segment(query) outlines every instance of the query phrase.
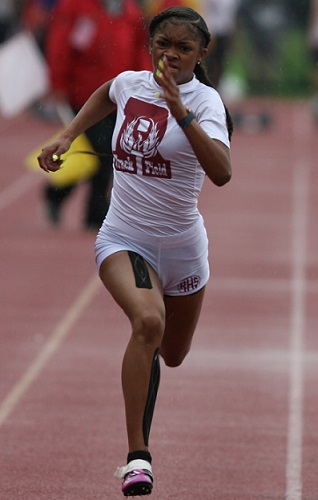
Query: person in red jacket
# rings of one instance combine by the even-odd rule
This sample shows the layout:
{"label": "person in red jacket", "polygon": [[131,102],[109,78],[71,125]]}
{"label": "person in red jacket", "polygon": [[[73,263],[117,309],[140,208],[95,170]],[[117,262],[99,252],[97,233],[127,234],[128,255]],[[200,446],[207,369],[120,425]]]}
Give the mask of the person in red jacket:
{"label": "person in red jacket", "polygon": [[[56,5],[47,35],[46,54],[50,72],[53,99],[60,107],[66,104],[71,107],[75,115],[91,94],[107,80],[126,70],[138,70],[151,68],[151,63],[142,11],[135,0],[59,0]],[[85,226],[89,228],[100,228],[108,208],[107,192],[112,180],[112,168],[111,139],[115,121],[115,115],[110,115],[85,132],[96,152],[100,154],[100,169],[89,181],[90,186],[84,220]],[[44,195],[49,220],[56,224],[60,223],[62,206],[77,185],[72,185],[61,188],[49,185],[45,189]],[[78,162],[82,157],[78,155]]]}

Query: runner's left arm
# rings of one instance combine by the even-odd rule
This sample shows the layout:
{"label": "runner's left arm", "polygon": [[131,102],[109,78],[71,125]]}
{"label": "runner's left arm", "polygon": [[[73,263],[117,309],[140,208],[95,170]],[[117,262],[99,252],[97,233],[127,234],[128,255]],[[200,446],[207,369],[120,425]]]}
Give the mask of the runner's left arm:
{"label": "runner's left arm", "polygon": [[62,162],[59,157],[68,150],[75,139],[93,125],[98,122],[116,109],[116,104],[112,102],[109,96],[109,91],[112,81],[111,79],[95,91],[90,97],[69,125],[58,138],[58,139],[44,148],[38,158],[38,161],[41,168],[47,172],[51,171],[55,171],[59,169]]}

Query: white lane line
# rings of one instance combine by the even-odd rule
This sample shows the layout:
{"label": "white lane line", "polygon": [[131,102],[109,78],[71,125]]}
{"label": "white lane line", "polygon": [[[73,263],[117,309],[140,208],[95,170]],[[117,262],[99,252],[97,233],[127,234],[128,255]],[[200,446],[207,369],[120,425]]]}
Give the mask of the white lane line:
{"label": "white lane line", "polygon": [[32,384],[37,378],[42,370],[67,336],[85,308],[89,305],[100,285],[99,276],[94,276],[88,283],[57,326],[43,348],[35,359],[30,365],[26,371],[4,400],[0,406],[0,427],[3,425]]}
{"label": "white lane line", "polygon": [[[308,234],[307,228],[308,218],[309,180],[309,158],[305,159],[296,161],[294,165],[293,190],[293,198],[294,204],[293,211],[292,244],[292,275],[291,292],[292,296],[290,354],[289,377],[289,401],[286,474],[286,500],[302,500],[302,452],[303,430],[303,368],[305,321],[305,283],[306,245]],[[301,151],[304,155],[306,135],[310,133],[306,126],[308,119],[298,112],[295,118],[295,142],[301,147]]]}
{"label": "white lane line", "polygon": [[30,173],[26,173],[20,177],[10,185],[6,188],[0,192],[0,211],[6,208],[15,201],[22,195],[30,189],[38,184],[42,179],[38,176],[34,175],[31,171]]}

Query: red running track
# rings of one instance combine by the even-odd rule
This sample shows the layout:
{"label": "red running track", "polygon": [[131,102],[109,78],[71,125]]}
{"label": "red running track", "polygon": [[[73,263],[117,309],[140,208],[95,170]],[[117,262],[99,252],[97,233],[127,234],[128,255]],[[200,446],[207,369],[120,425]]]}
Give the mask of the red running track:
{"label": "red running track", "polygon": [[[210,237],[212,277],[207,288],[206,300],[191,352],[182,367],[175,369],[162,368],[162,380],[151,438],[151,449],[154,459],[155,487],[151,497],[155,500],[252,500],[257,499],[318,500],[318,441],[317,355],[318,235],[316,219],[318,208],[317,132],[306,103],[272,102],[244,102],[244,110],[271,109],[274,120],[272,127],[262,132],[239,129],[234,136],[232,154],[234,177],[229,185],[221,189],[206,181],[200,204]],[[96,278],[93,249],[95,235],[81,229],[81,207],[85,186],[81,187],[67,207],[63,226],[57,230],[47,225],[41,203],[42,175],[25,170],[24,158],[33,148],[49,138],[57,127],[26,114],[10,120],[0,119],[1,174],[0,197],[1,237],[0,433],[0,500],[92,500],[121,498],[120,483],[113,475],[117,465],[123,465],[126,455],[125,429],[120,381],[121,358],[129,335],[129,323]]]}

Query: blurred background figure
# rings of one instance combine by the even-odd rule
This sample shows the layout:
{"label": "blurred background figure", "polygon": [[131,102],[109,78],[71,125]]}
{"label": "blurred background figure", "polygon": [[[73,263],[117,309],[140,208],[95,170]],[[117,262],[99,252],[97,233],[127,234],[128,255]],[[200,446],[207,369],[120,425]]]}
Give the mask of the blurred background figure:
{"label": "blurred background figure", "polygon": [[310,50],[313,69],[312,74],[312,87],[313,93],[311,101],[313,116],[316,123],[318,124],[318,0],[312,0],[311,2],[309,20],[309,44]]}
{"label": "blurred background figure", "polygon": [[[50,98],[56,104],[57,110],[70,107],[73,113],[77,113],[89,96],[102,84],[122,71],[129,70],[151,69],[151,65],[142,10],[135,0],[58,0],[48,27],[45,52],[49,67],[52,90]],[[87,228],[99,228],[108,209],[108,195],[112,180],[111,140],[115,121],[115,114],[106,118],[85,132],[96,152],[106,155],[100,158],[100,168],[88,181],[89,186],[83,224]],[[58,188],[50,184],[46,186],[43,194],[48,218],[54,224],[61,222],[61,211],[64,204],[78,184],[74,184]],[[80,153],[77,160],[81,161]]]}
{"label": "blurred background figure", "polygon": [[208,1],[202,1],[199,6],[200,10],[208,25],[210,31],[213,37],[210,46],[209,51],[205,59],[205,63],[207,67],[209,77],[214,87],[219,89],[221,79],[224,75],[225,65],[231,51],[233,38],[237,25],[237,18],[241,0],[210,0]]}
{"label": "blurred background figure", "polygon": [[53,9],[55,6],[58,0],[17,0],[22,3],[21,16],[21,28],[29,32],[33,35],[41,50],[43,53],[45,50],[46,37],[51,18]]}
{"label": "blurred background figure", "polygon": [[242,0],[241,17],[241,21],[245,28],[249,47],[248,53],[246,55],[246,64],[250,82],[254,87],[259,86],[259,92],[265,92],[265,89],[271,90],[277,85],[280,67],[279,63],[281,49],[285,35],[291,27],[292,21],[292,11],[288,1],[284,0],[250,0]]}
{"label": "blurred background figure", "polygon": [[13,33],[15,29],[17,23],[18,13],[18,5],[16,0],[0,0],[0,44],[7,40]]}
{"label": "blurred background figure", "polygon": [[[235,53],[240,55],[240,69],[243,69],[244,78],[241,82],[242,95],[265,95],[278,89],[281,70],[281,58],[283,43],[291,26],[291,12],[289,8],[288,1],[282,0],[241,0],[233,7],[232,34],[237,21],[238,27],[236,42],[239,46]],[[255,109],[246,111],[240,104],[239,99],[236,100],[236,110],[232,112],[233,120],[236,127],[252,133],[267,129],[272,126],[274,118],[266,103],[257,105]]]}

